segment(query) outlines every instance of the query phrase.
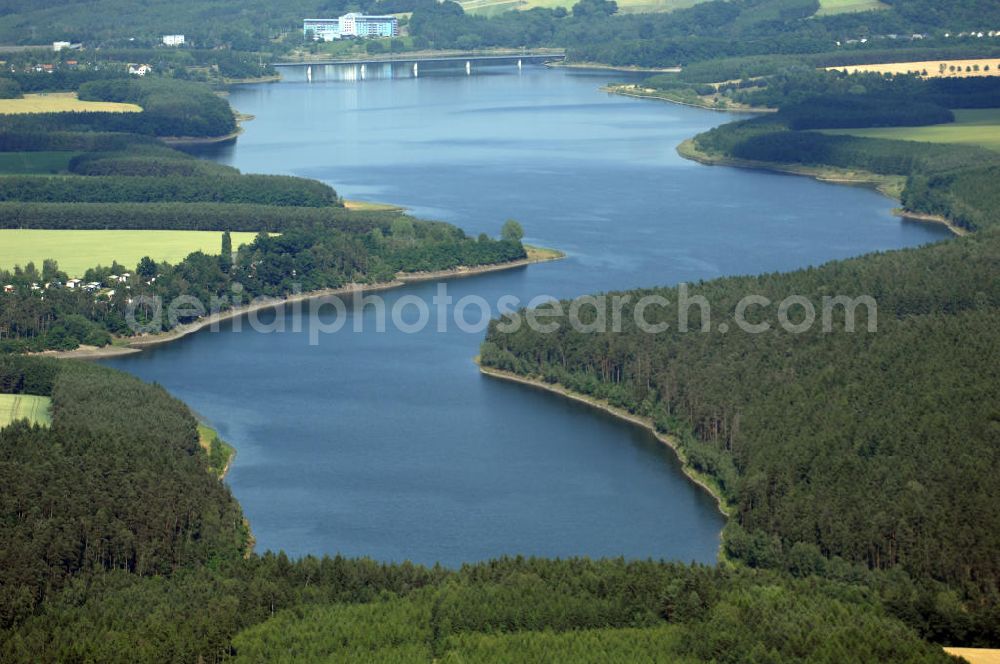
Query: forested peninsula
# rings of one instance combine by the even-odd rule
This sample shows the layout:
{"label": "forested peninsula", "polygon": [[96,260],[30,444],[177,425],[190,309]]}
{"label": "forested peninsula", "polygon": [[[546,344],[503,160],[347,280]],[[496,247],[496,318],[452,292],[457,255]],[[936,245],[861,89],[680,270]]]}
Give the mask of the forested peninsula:
{"label": "forested peninsula", "polygon": [[[397,209],[349,210],[332,187],[313,180],[284,176],[242,174],[236,169],[199,160],[164,144],[159,138],[170,136],[212,137],[233,131],[236,122],[227,102],[199,83],[162,79],[87,81],[76,90],[80,99],[137,103],[144,110],[136,113],[76,112],[0,116],[0,148],[30,161],[33,155],[65,155],[63,174],[0,174],[0,228],[48,230],[216,231],[220,239],[217,252],[194,252],[176,264],[145,257],[136,265],[95,265],[81,274],[68,274],[53,260],[27,263],[0,272],[5,289],[0,317],[0,352],[69,351],[81,345],[101,347],[151,334],[169,333],[175,328],[189,328],[218,300],[222,311],[243,311],[262,298],[279,301],[293,294],[338,291],[396,284],[403,274],[452,271],[460,275],[473,268],[521,265],[530,260],[518,230],[497,239],[483,235],[473,239],[452,225],[415,219]],[[173,320],[166,308],[134,303],[156,300],[167,304],[181,296],[194,297],[204,304],[204,311],[188,311]],[[234,247],[232,232],[255,232],[254,241]]]}
{"label": "forested peninsula", "polygon": [[[869,138],[825,133],[827,129],[924,126],[954,121],[953,109],[996,107],[1000,94],[997,78],[928,80],[906,75],[887,77],[790,67],[740,88],[733,98],[749,105],[774,107],[777,112],[723,125],[682,145],[681,154],[711,163],[801,172],[829,179],[868,182],[901,199],[906,210],[938,218],[969,235],[931,246],[865,256],[789,273],[719,279],[696,284],[683,296],[676,287],[606,294],[626,298],[623,332],[580,332],[558,315],[573,304],[545,305],[546,320],[562,323],[549,335],[524,326],[510,333],[510,318],[493,321],[479,357],[485,372],[551,386],[643,422],[673,442],[688,470],[733,512],[722,542],[726,559],[754,569],[775,570],[798,578],[857,579],[887,611],[931,642],[1000,644],[1000,568],[996,567],[999,491],[992,477],[1000,447],[1000,339],[995,332],[1000,316],[1000,205],[994,184],[1000,168],[998,152],[964,145]],[[772,326],[759,335],[738,331],[730,319],[747,293],[766,298],[772,309],[755,309],[754,325],[772,319],[778,302],[793,295],[817,304],[834,296],[872,296],[878,309],[830,309],[831,333],[813,327],[799,335]],[[651,295],[675,303],[684,298],[705,297],[712,313],[693,305],[689,332],[681,332],[677,308],[654,308],[642,312],[648,324],[669,327],[652,335],[635,324],[635,302]],[[657,75],[647,85],[672,85],[677,76]],[[853,333],[846,331],[847,315],[859,314]],[[877,316],[877,332],[865,332]]]}

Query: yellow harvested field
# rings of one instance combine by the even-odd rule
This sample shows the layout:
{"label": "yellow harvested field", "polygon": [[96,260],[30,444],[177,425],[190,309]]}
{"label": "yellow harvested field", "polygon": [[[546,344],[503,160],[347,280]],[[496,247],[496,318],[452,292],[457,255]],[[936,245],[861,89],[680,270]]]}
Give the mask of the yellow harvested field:
{"label": "yellow harvested field", "polygon": [[857,65],[833,67],[826,67],[827,70],[845,71],[849,73],[868,72],[900,74],[912,73],[925,76],[929,78],[952,77],[1000,76],[1000,58],[990,58],[989,59],[943,60]]}
{"label": "yellow harvested field", "polygon": [[26,94],[22,99],[0,99],[0,114],[23,114],[80,111],[121,112],[139,112],[143,109],[138,105],[126,103],[83,101],[78,99],[76,93],[64,93]]}
{"label": "yellow harvested field", "polygon": [[820,8],[815,15],[819,16],[823,16],[839,14],[888,9],[889,6],[877,0],[819,0]]}
{"label": "yellow harvested field", "polygon": [[971,664],[1000,664],[1000,649],[963,648],[959,647],[948,647],[944,648],[945,652],[951,655],[963,658]]}

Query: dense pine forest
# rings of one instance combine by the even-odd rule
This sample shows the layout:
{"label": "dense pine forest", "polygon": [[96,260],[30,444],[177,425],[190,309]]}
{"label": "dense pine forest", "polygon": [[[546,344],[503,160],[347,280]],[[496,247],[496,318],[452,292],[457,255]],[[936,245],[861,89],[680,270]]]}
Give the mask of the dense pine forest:
{"label": "dense pine forest", "polygon": [[138,80],[91,81],[78,86],[77,93],[82,100],[124,102],[138,104],[143,110],[137,113],[115,113],[84,111],[0,116],[0,131],[48,133],[53,132],[111,132],[170,137],[216,137],[230,134],[236,130],[236,121],[229,104],[205,85],[168,78],[153,78]]}
{"label": "dense pine forest", "polygon": [[455,571],[336,558],[290,560],[282,554],[245,555],[248,533],[235,500],[209,469],[209,460],[197,443],[196,421],[185,407],[160,388],[91,364],[0,355],[0,391],[52,396],[51,428],[16,423],[0,430],[0,473],[3,477],[0,582],[0,658],[4,661],[316,661],[333,657],[338,661],[523,661],[527,657],[566,662],[651,660],[736,662],[851,661],[944,662],[948,659],[891,615],[858,570],[839,580],[794,577],[776,572],[649,562],[507,559],[467,566]]}
{"label": "dense pine forest", "polygon": [[[995,80],[927,81],[909,76],[888,78],[789,68],[733,92],[746,101],[778,107],[778,112],[721,126],[694,138],[691,156],[715,163],[783,168],[806,166],[897,176],[904,182],[901,197],[907,209],[937,215],[976,234],[931,246],[868,256],[790,273],[721,279],[693,285],[689,294],[672,287],[615,294],[630,297],[621,314],[624,330],[597,333],[574,330],[563,314],[556,332],[545,334],[523,325],[511,333],[508,319],[493,322],[482,348],[481,362],[488,367],[562,386],[650,419],[658,430],[673,435],[690,467],[707,479],[734,514],[723,539],[727,557],[751,567],[841,579],[856,567],[864,568],[884,607],[930,641],[1000,644],[1000,543],[995,508],[1000,496],[992,475],[1000,450],[1000,337],[1000,205],[995,186],[1000,160],[995,152],[976,147],[861,138],[820,133],[817,129],[947,123],[952,109],[996,105],[1000,90]],[[777,303],[792,295],[804,298],[821,322],[798,334],[776,326]],[[767,298],[764,308],[751,307],[751,325],[768,324],[762,334],[737,330],[731,321],[742,297],[752,294]],[[654,334],[641,330],[634,318],[636,302],[645,295],[666,298],[672,306],[645,310],[646,322],[670,326]],[[874,298],[877,311],[851,304],[856,331],[846,332],[847,306],[825,306],[838,296]],[[810,309],[795,304],[789,319],[793,327],[808,319]],[[690,313],[689,332],[681,331],[681,312]],[[702,297],[710,309],[680,304]]]}
{"label": "dense pine forest", "polygon": [[[717,280],[692,287],[691,297],[702,296],[712,305],[712,332],[701,333],[702,308],[692,305],[690,331],[680,333],[676,309],[656,309],[649,322],[671,324],[670,330],[655,335],[639,331],[626,304],[622,333],[580,333],[563,324],[554,334],[540,334],[524,326],[516,333],[502,332],[495,322],[481,351],[484,365],[560,384],[653,419],[660,430],[677,435],[692,466],[711,477],[737,514],[725,537],[728,555],[754,566],[839,575],[847,562],[911,578],[913,593],[955,597],[952,610],[935,600],[906,617],[932,635],[997,642],[997,606],[1000,584],[996,514],[997,488],[990,478],[998,455],[997,421],[1000,345],[994,330],[1000,315],[1000,236],[993,230],[934,246],[870,256],[787,274]],[[750,292],[776,303],[795,293],[819,305],[823,295],[872,296],[877,302],[877,333],[867,333],[866,308],[861,307],[855,333],[844,332],[844,310],[834,309],[832,334],[816,329],[798,335],[777,328],[761,334],[715,332],[719,320],[729,320],[739,299]],[[633,305],[643,295],[658,295],[678,303],[677,289],[629,292]]]}
{"label": "dense pine forest", "polygon": [[[0,74],[0,96],[70,89],[86,100],[135,102],[140,114],[79,113],[0,117],[0,151],[64,154],[64,164],[53,174],[0,175],[0,228],[218,231],[219,252],[192,254],[174,265],[145,258],[137,265],[92,266],[84,275],[67,275],[53,260],[0,273],[0,281],[15,288],[0,299],[0,392],[50,398],[51,426],[15,421],[0,432],[0,662],[380,661],[399,662],[948,662],[939,644],[1000,646],[1000,493],[993,470],[1000,460],[1000,239],[999,158],[986,149],[832,135],[827,129],[950,123],[955,109],[996,107],[999,91],[994,80],[930,81],[815,71],[817,67],[909,59],[1000,56],[994,45],[944,40],[942,33],[1000,26],[1000,5],[989,1],[886,0],[885,11],[816,17],[817,0],[712,1],[661,15],[623,15],[612,2],[585,0],[571,9],[537,9],[486,18],[434,0],[366,0],[361,3],[183,1],[130,12],[131,30],[122,32],[120,1],[10,0],[0,4],[0,41],[87,40],[95,66],[40,74],[21,70],[36,55],[12,55],[13,71]],[[635,301],[649,294],[679,302],[680,287],[631,291],[620,333],[505,331],[494,321],[481,348],[483,366],[562,386],[647,418],[675,439],[686,462],[717,492],[731,516],[718,566],[648,561],[509,558],[448,568],[253,552],[250,526],[218,473],[220,460],[199,446],[198,422],[190,410],[160,387],[100,366],[25,355],[32,351],[104,345],[129,332],[123,312],[134,295],[225,297],[236,306],[254,297],[393,280],[397,273],[507,262],[526,256],[519,240],[468,237],[455,226],[414,219],[398,211],[349,211],[331,187],[298,178],[249,175],[178,152],[161,137],[218,137],[238,130],[226,100],[190,79],[209,71],[231,78],[272,73],[265,60],[301,46],[300,19],[357,10],[408,13],[413,47],[564,46],[571,60],[660,67],[683,64],[684,71],[647,80],[652,89],[695,95],[722,93],[736,103],[778,109],[774,114],[720,127],[693,139],[697,157],[721,163],[845,169],[898,178],[905,208],[942,217],[971,235],[927,247],[876,254],[789,273],[712,280],[690,288],[711,304],[711,318],[697,303],[688,308],[691,332],[678,331],[677,308],[650,308],[646,320],[671,326],[649,335],[632,325]],[[751,313],[751,323],[767,322],[778,301],[794,293],[817,305],[837,295],[874,297],[878,316],[861,306],[854,333],[845,332],[847,308],[830,308],[831,331],[717,331],[750,292],[776,304]],[[72,276],[101,284],[102,295],[59,287],[38,294],[36,286]],[[125,77],[120,62],[153,61],[157,75],[141,81]],[[157,49],[160,34],[185,31],[198,48]],[[175,323],[139,310],[148,330],[165,330]],[[258,233],[248,245],[231,246],[236,230]]]}

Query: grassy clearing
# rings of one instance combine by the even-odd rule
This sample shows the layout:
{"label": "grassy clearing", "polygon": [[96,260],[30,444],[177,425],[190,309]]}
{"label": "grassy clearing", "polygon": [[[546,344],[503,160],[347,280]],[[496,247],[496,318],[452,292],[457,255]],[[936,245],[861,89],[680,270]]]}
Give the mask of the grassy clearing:
{"label": "grassy clearing", "polygon": [[558,250],[525,244],[524,247],[526,251],[528,260],[538,262],[562,259],[566,254]]}
{"label": "grassy clearing", "polygon": [[20,99],[0,99],[0,114],[20,114],[77,111],[129,112],[138,112],[143,110],[139,105],[124,103],[82,101],[77,98],[76,93],[49,93],[45,94],[28,94]]}
{"label": "grassy clearing", "polygon": [[344,200],[344,205],[348,210],[365,211],[398,211],[404,208],[393,204],[363,201],[349,200]]}
{"label": "grassy clearing", "polygon": [[[195,251],[216,255],[220,252],[222,232],[212,231],[146,231],[124,230],[40,230],[0,229],[0,269],[7,269],[33,261],[40,269],[43,259],[57,259],[61,269],[71,276],[82,276],[86,270],[97,265],[109,265],[114,261],[133,268],[143,256],[149,256],[155,260],[176,263]],[[234,247],[251,242],[256,234],[251,232],[236,232],[231,234]]]}
{"label": "grassy clearing", "polygon": [[896,74],[917,74],[929,78],[995,76],[1000,75],[1000,58],[987,58],[985,59],[950,60],[919,61],[843,66],[825,68],[829,70],[847,71],[848,73],[869,72]]}
{"label": "grassy clearing", "polygon": [[862,137],[942,143],[952,143],[977,146],[1000,151],[1000,109],[964,109],[955,111],[956,123],[916,127],[905,127],[826,130],[823,133],[859,136]]}
{"label": "grassy clearing", "polygon": [[0,429],[15,420],[26,419],[33,423],[47,426],[51,424],[50,407],[51,401],[49,397],[17,394],[0,394]]}
{"label": "grassy clearing", "polygon": [[235,449],[220,438],[216,431],[206,425],[198,423],[199,445],[207,454],[210,471],[221,479],[225,476],[232,458],[235,454]]}
{"label": "grassy clearing", "polygon": [[[578,0],[461,0],[460,4],[467,13],[490,16],[512,10],[528,10],[539,7],[548,8],[564,7],[569,10]],[[693,6],[705,0],[618,0],[619,11],[623,13],[641,13],[666,12]]]}
{"label": "grassy clearing", "polygon": [[0,152],[0,174],[54,174],[67,172],[70,160],[81,153],[73,152]]}
{"label": "grassy clearing", "polygon": [[815,15],[822,16],[838,14],[889,9],[888,5],[883,3],[878,0],[820,0],[820,8]]}

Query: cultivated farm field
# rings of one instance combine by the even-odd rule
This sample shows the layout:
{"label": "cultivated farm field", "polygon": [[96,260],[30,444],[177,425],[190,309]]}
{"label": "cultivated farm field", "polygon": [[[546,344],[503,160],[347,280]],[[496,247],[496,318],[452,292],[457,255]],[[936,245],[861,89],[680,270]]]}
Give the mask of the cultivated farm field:
{"label": "cultivated farm field", "polygon": [[820,8],[816,15],[820,16],[847,13],[867,11],[888,9],[888,5],[883,3],[878,0],[820,0]]}
{"label": "cultivated farm field", "polygon": [[[216,256],[220,253],[222,233],[214,231],[68,230],[0,229],[0,269],[11,269],[16,265],[24,265],[32,260],[40,270],[43,259],[56,259],[60,268],[72,277],[81,277],[87,269],[100,265],[109,266],[114,261],[133,269],[142,257],[148,256],[157,261],[178,262],[197,250]],[[256,234],[251,232],[233,232],[232,239],[234,248],[252,241]]]}
{"label": "cultivated farm field", "polygon": [[827,67],[827,70],[847,71],[848,73],[867,72],[898,74],[916,74],[930,78],[954,77],[993,76],[1000,75],[1000,58],[988,58],[986,59],[949,60],[921,61]]}
{"label": "cultivated farm field", "polygon": [[0,429],[13,421],[27,418],[30,422],[48,426],[51,422],[50,411],[50,397],[18,394],[0,394]]}
{"label": "cultivated farm field", "polygon": [[1000,109],[965,109],[955,110],[956,123],[913,127],[903,127],[825,130],[824,133],[899,140],[919,141],[937,143],[954,143],[979,146],[1000,151]]}
{"label": "cultivated farm field", "polygon": [[64,93],[28,94],[19,99],[0,99],[0,114],[21,114],[80,111],[124,112],[138,112],[143,110],[140,106],[127,103],[84,101],[78,99],[76,93],[68,92]]}

